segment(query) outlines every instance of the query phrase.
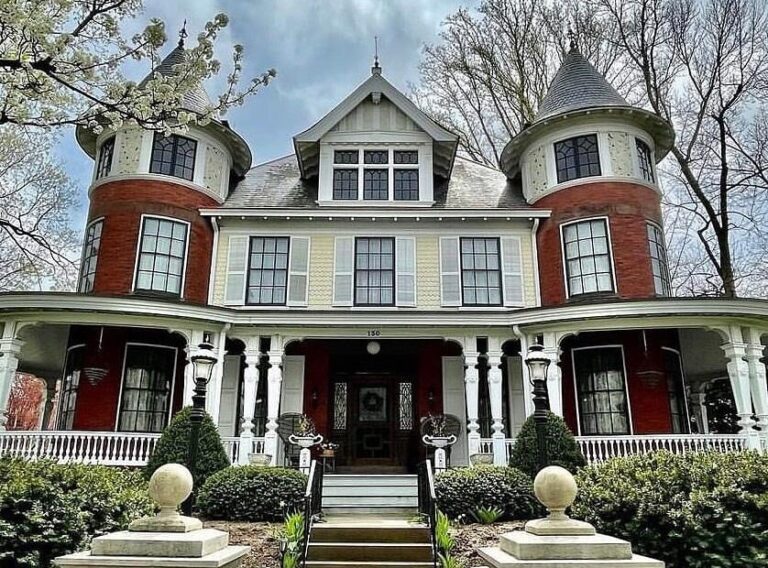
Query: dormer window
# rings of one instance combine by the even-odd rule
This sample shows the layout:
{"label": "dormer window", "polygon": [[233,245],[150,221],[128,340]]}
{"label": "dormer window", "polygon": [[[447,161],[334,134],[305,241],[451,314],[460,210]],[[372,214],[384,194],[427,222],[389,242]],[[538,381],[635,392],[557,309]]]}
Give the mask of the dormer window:
{"label": "dormer window", "polygon": [[418,201],[420,197],[419,188],[419,154],[418,150],[358,149],[334,150],[333,159],[333,199],[345,201],[390,201]]}
{"label": "dormer window", "polygon": [[575,137],[555,143],[555,153],[557,173],[557,182],[561,183],[585,177],[601,175],[597,137],[594,133]]}
{"label": "dormer window", "polygon": [[150,173],[155,173],[177,177],[187,180],[193,181],[194,173],[197,142],[189,138],[177,135],[165,136],[157,131],[154,135],[152,156],[150,166]]}

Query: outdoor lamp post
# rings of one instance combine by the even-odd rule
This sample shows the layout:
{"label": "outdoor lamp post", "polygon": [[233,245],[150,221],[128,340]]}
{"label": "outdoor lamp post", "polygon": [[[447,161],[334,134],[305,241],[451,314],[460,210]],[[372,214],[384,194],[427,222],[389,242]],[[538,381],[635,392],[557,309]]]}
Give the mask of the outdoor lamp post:
{"label": "outdoor lamp post", "polygon": [[549,408],[549,403],[547,385],[547,371],[551,361],[543,352],[544,347],[536,344],[529,347],[525,360],[529,373],[529,381],[533,388],[534,417],[537,439],[538,459],[539,471],[547,466],[547,449],[546,430]]}
{"label": "outdoor lamp post", "polygon": [[[192,409],[190,413],[190,422],[191,426],[189,442],[187,467],[194,477],[196,470],[196,464],[199,444],[200,428],[205,415],[206,388],[212,377],[212,373],[217,360],[213,353],[213,346],[205,335],[203,343],[199,344],[197,351],[190,357],[193,368],[193,373],[195,384]],[[193,499],[191,495],[184,505],[184,512],[188,515],[192,513]]]}

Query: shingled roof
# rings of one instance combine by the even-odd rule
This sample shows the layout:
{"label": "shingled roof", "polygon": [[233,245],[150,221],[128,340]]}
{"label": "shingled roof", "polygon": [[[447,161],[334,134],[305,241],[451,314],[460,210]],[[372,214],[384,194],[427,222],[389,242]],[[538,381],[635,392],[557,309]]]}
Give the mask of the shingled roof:
{"label": "shingled roof", "polygon": [[[144,86],[148,82],[157,74],[166,77],[174,74],[174,66],[185,63],[185,50],[182,43],[178,43],[180,44],[170,52],[155,69],[151,72],[141,81],[140,86]],[[187,91],[184,95],[182,103],[182,108],[199,114],[203,113],[212,106],[211,100],[202,85],[198,84]]]}

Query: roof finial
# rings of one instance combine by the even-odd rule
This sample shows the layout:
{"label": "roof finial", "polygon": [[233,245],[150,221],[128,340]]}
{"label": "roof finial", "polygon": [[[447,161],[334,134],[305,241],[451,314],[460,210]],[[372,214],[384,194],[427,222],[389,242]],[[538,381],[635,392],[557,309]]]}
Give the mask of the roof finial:
{"label": "roof finial", "polygon": [[178,47],[183,48],[185,39],[188,35],[186,28],[187,21],[188,20],[184,19],[183,25],[180,31],[179,32],[179,38]]}
{"label": "roof finial", "polygon": [[572,27],[570,21],[568,25],[567,36],[569,40],[570,48],[570,52],[578,51],[579,49],[578,45],[577,36]]}
{"label": "roof finial", "polygon": [[375,36],[374,39],[375,44],[374,63],[373,67],[371,69],[372,74],[378,75],[381,74],[381,68],[379,63],[378,46],[378,36]]}

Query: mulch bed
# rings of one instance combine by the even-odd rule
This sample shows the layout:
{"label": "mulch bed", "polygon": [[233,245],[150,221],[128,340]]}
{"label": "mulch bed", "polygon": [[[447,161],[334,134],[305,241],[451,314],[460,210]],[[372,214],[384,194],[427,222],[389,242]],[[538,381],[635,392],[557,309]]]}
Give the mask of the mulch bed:
{"label": "mulch bed", "polygon": [[477,523],[454,526],[453,533],[455,542],[454,555],[461,558],[468,568],[487,565],[475,550],[477,548],[495,546],[499,545],[499,536],[504,533],[521,528],[525,522],[514,521],[485,525]]}

